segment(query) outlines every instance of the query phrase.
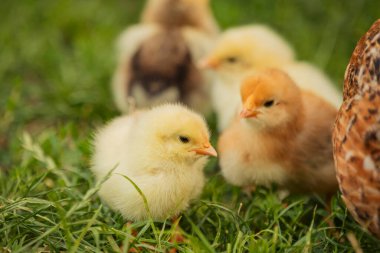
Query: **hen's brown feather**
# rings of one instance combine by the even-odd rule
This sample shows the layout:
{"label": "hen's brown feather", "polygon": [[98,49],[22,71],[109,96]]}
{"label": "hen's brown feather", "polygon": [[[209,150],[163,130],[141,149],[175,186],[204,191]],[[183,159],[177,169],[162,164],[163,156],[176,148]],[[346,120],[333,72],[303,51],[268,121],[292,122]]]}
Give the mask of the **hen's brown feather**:
{"label": "hen's brown feather", "polygon": [[[375,22],[367,32],[358,42],[354,50],[349,63],[346,69],[343,94],[344,96],[344,100],[351,98],[358,93],[358,89],[364,89],[360,86],[366,85],[367,82],[364,80],[358,80],[364,76],[360,74],[360,70],[369,71],[372,69],[372,71],[377,71],[377,80],[380,80],[380,62],[378,57],[376,61],[376,55],[370,56],[377,53],[375,51],[371,52],[372,50],[379,47],[380,43],[380,39],[379,35],[380,31],[380,19]],[[366,74],[367,77],[371,76],[375,77],[375,75],[370,75]]]}
{"label": "hen's brown feather", "polygon": [[344,96],[345,101],[341,107],[334,126],[333,139],[335,164],[339,183],[342,193],[342,197],[350,212],[361,225],[366,228],[380,239],[380,19],[374,23],[370,29],[359,41],[353,53],[345,75]]}

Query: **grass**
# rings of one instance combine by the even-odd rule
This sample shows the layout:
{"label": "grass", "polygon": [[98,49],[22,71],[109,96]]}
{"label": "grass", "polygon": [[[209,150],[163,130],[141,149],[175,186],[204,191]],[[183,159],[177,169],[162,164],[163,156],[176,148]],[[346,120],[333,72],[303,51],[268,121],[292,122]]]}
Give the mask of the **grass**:
{"label": "grass", "polygon": [[[121,216],[102,204],[96,194],[98,186],[88,168],[91,151],[91,138],[95,128],[118,114],[113,104],[109,89],[110,76],[114,67],[114,40],[124,27],[137,21],[143,2],[137,0],[119,1],[82,0],[32,1],[28,0],[16,1],[3,0],[0,4],[0,40],[1,44],[0,77],[0,252],[127,252],[129,247],[139,247],[142,252],[156,251],[163,252],[175,247],[180,252],[354,252],[346,236],[350,231],[354,234],[365,252],[380,251],[380,242],[362,230],[347,212],[338,194],[334,197],[331,216],[338,228],[331,228],[324,220],[329,215],[325,209],[323,201],[315,197],[291,196],[281,201],[274,190],[259,188],[251,198],[243,194],[239,189],[226,184],[219,173],[216,160],[211,160],[206,170],[208,181],[201,199],[181,216],[180,224],[187,241],[175,245],[169,240],[176,230],[170,220],[162,223],[139,222],[127,227]],[[299,58],[313,62],[325,70],[340,87],[346,65],[356,42],[378,16],[380,2],[368,0],[346,1],[315,0],[275,1],[214,0],[212,4],[216,17],[223,28],[246,23],[263,22],[271,25],[281,32],[296,48]]]}

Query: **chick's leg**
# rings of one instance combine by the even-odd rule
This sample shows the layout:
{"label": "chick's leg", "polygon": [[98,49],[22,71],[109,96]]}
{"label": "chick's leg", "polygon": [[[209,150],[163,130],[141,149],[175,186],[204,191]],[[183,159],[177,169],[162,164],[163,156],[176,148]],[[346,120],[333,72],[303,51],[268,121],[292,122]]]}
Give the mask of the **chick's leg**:
{"label": "chick's leg", "polygon": [[[133,222],[128,221],[125,225],[124,225],[126,229],[130,234],[133,238],[132,237],[129,241],[130,244],[134,242],[136,237],[137,237],[138,233],[138,231],[133,228]],[[141,252],[144,250],[140,247],[132,247],[130,245],[127,252],[130,253],[136,253]],[[125,252],[123,248],[124,247],[122,244],[121,248],[120,246],[121,252]],[[143,244],[147,245],[152,246],[151,244],[145,243]]]}
{"label": "chick's leg", "polygon": [[251,198],[252,196],[252,192],[253,194],[256,190],[256,185],[252,184],[253,185],[248,185],[243,187],[242,189],[243,193],[244,193],[249,197]]}
{"label": "chick's leg", "polygon": [[324,220],[331,229],[330,232],[331,235],[339,241],[343,240],[342,239],[336,226],[333,219],[332,200],[335,193],[328,193],[325,198],[326,204],[325,209],[327,212],[328,213],[326,218]]}
{"label": "chick's leg", "polygon": [[[137,232],[132,226],[133,223],[129,221],[127,223],[126,222],[124,226],[128,232],[129,230],[130,232],[130,234],[134,237],[136,237],[138,233]],[[128,249],[128,253],[135,253],[140,252],[141,249],[139,248],[131,247]],[[123,244],[120,248],[122,253],[124,251],[123,247],[125,246]],[[133,242],[133,238],[132,240],[131,238],[129,243]]]}
{"label": "chick's leg", "polygon": [[[182,243],[185,241],[185,237],[182,234],[181,229],[179,225],[180,218],[176,217],[172,219],[172,233],[169,242],[174,243],[172,244]],[[130,234],[134,237],[138,236],[138,232],[133,228],[132,227],[133,223],[132,222],[128,222],[124,226],[128,229],[126,230],[130,230]],[[141,252],[142,248],[137,247],[132,247],[128,249],[128,253],[134,253]],[[171,248],[167,251],[170,253],[176,253],[178,249],[174,248]],[[131,239],[129,243],[133,243],[133,239]],[[123,250],[123,246],[121,246],[121,250]]]}
{"label": "chick's leg", "polygon": [[[180,218],[176,217],[175,216],[172,220],[172,230],[173,232],[171,236],[170,242],[175,244],[178,243],[182,243],[185,241],[185,237],[182,234],[181,229],[179,225]],[[171,248],[169,251],[169,253],[176,253],[177,251],[177,249],[175,248]]]}

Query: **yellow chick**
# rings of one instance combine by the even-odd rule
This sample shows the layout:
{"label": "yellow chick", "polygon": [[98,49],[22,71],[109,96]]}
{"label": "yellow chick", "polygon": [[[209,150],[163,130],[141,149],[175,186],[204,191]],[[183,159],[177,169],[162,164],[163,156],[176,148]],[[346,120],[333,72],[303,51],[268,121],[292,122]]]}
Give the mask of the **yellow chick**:
{"label": "yellow chick", "polygon": [[319,97],[309,92],[302,91],[286,73],[275,69],[268,69],[246,78],[241,86],[241,96],[243,104],[243,108],[238,119],[221,135],[218,146],[221,170],[223,175],[228,182],[237,186],[250,187],[257,185],[269,186],[273,183],[285,190],[298,193],[309,193],[330,194],[335,192],[337,188],[332,152],[331,137],[331,131],[337,111],[334,107]]}
{"label": "yellow chick", "polygon": [[229,125],[239,109],[241,105],[239,97],[239,90],[242,79],[249,73],[270,67],[281,69],[291,76],[294,81],[302,88],[313,92],[319,95],[338,108],[341,102],[341,96],[332,83],[319,69],[309,63],[296,61],[293,50],[287,41],[286,41],[272,29],[264,25],[251,25],[237,28],[232,28],[223,33],[218,40],[212,52],[206,58],[201,61],[200,66],[204,68],[208,68],[215,71],[217,78],[212,88],[212,100],[213,106],[217,113],[219,122],[218,129],[223,130]]}
{"label": "yellow chick", "polygon": [[146,197],[151,217],[155,220],[163,220],[177,215],[188,207],[190,201],[197,198],[201,193],[204,183],[203,169],[207,161],[207,156],[217,156],[216,152],[209,142],[209,132],[203,117],[180,105],[172,104],[165,104],[149,110],[136,112],[128,116],[120,117],[112,121],[97,133],[95,138],[91,169],[98,180],[102,180],[114,168],[111,177],[103,183],[99,192],[100,197],[113,209],[118,211],[127,219],[133,221],[149,219],[149,213],[144,204],[143,198],[136,189],[123,175],[131,179],[140,189]]}
{"label": "yellow chick", "polygon": [[126,31],[121,34],[118,44],[118,65],[114,74],[112,88],[116,106],[124,113],[128,113],[131,97],[138,109],[170,102],[181,102],[201,113],[207,114],[210,109],[209,95],[210,83],[210,74],[198,68],[195,64],[208,53],[214,41],[214,36],[217,30],[213,30],[208,26],[209,22],[203,20],[213,20],[206,0],[152,0],[147,3],[142,19],[143,23],[129,27]]}

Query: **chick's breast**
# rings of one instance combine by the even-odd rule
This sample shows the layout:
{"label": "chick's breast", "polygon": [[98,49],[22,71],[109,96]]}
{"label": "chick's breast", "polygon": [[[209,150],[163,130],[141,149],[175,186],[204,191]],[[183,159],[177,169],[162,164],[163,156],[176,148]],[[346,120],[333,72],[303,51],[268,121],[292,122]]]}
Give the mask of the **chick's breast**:
{"label": "chick's breast", "polygon": [[362,226],[366,228],[380,239],[380,20],[378,20],[360,40],[353,54],[346,71],[344,90],[344,97],[345,101],[341,107],[337,118],[335,124],[333,136],[334,154],[338,180],[342,193],[342,197],[352,215]]}
{"label": "chick's breast", "polygon": [[[169,173],[160,173],[153,171],[147,174],[136,176],[128,176],[139,188],[146,198],[150,213],[148,211],[144,203],[143,198],[133,185],[124,177],[125,173],[112,175],[110,179],[105,182],[99,192],[102,199],[112,208],[120,212],[126,219],[134,221],[139,220],[144,220],[148,219],[150,215],[153,220],[163,220],[175,216],[188,207],[190,201],[200,196],[204,183],[204,178],[201,171],[193,171],[189,170],[187,175],[176,175]],[[116,171],[121,170],[125,168],[118,167]]]}

